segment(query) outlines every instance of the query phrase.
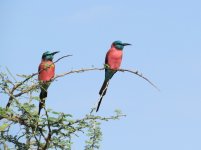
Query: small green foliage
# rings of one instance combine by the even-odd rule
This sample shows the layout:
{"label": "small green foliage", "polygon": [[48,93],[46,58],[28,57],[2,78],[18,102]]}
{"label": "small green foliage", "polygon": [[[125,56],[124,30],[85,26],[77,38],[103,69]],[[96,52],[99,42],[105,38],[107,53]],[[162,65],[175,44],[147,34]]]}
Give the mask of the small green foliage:
{"label": "small green foliage", "polygon": [[90,138],[84,143],[86,143],[85,150],[90,150],[99,149],[100,147],[100,142],[102,139],[102,134],[100,126],[100,122],[98,122],[95,120],[91,120],[90,123],[90,127],[89,127],[87,135]]}
{"label": "small green foliage", "polygon": [[6,123],[0,126],[0,132],[4,131],[9,125],[10,124],[6,124]]}
{"label": "small green foliage", "polygon": [[120,109],[116,109],[115,112],[117,117],[118,116],[123,115],[122,111]]}
{"label": "small green foliage", "polygon": [[[100,143],[102,139],[101,122],[106,121],[119,119],[123,116],[120,110],[116,111],[115,115],[108,117],[103,117],[90,114],[83,115],[83,117],[78,119],[74,118],[72,114],[66,114],[62,112],[57,112],[52,109],[44,107],[45,113],[38,116],[38,102],[39,100],[38,95],[38,90],[40,86],[37,80],[31,77],[34,77],[25,75],[21,76],[24,80],[20,82],[15,81],[15,82],[10,81],[8,75],[0,71],[0,93],[6,95],[7,95],[8,99],[12,99],[12,103],[8,109],[2,107],[4,106],[0,106],[0,119],[2,122],[0,125],[0,148],[1,144],[5,146],[6,144],[8,150],[10,146],[17,150],[40,149],[44,150],[47,149],[59,149],[70,150],[73,144],[72,139],[78,137],[74,135],[85,134],[88,138],[88,139],[84,148],[86,150],[94,150],[100,148]],[[17,131],[17,133],[13,133],[13,130]]]}
{"label": "small green foliage", "polygon": [[0,108],[0,115],[5,115],[6,113],[6,109],[1,107]]}

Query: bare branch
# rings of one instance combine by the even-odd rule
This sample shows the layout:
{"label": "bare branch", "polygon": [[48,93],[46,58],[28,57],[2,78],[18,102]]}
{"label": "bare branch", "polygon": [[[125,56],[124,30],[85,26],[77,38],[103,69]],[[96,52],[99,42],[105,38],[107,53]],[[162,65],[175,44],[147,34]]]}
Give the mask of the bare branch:
{"label": "bare branch", "polygon": [[149,83],[155,88],[159,91],[161,90],[152,82],[146,77],[141,74],[140,75],[138,71],[134,71],[126,69],[120,69],[122,68],[118,69],[118,71],[123,72],[127,72],[132,73],[142,78],[148,82]]}
{"label": "bare branch", "polygon": [[104,68],[84,68],[76,70],[71,70],[71,71],[60,74],[55,76],[53,79],[54,80],[61,77],[71,74],[76,73],[80,73],[88,71],[90,71],[101,70],[99,71],[106,69]]}
{"label": "bare branch", "polygon": [[[70,72],[63,73],[59,75],[56,75],[52,80],[56,79],[57,78],[65,76],[71,74],[76,73],[80,73],[88,71],[95,71],[99,70],[100,71],[106,69],[104,68],[81,68],[83,69],[74,70],[68,71]],[[121,69],[116,70],[122,72],[128,72],[136,75],[144,79],[145,80],[155,88],[160,91],[160,89],[152,82],[146,77],[141,74],[137,71],[133,71],[128,69],[119,68]]]}

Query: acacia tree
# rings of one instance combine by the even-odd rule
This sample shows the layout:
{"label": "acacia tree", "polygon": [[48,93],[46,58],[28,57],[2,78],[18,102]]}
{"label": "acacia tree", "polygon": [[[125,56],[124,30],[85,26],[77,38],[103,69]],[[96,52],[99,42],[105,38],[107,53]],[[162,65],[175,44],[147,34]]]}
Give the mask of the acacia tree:
{"label": "acacia tree", "polygon": [[[17,81],[7,68],[7,73],[0,71],[0,92],[5,98],[8,97],[7,101],[8,101],[7,107],[1,106],[0,107],[0,148],[5,150],[14,149],[24,150],[33,149],[41,150],[52,149],[62,149],[70,150],[73,144],[72,139],[79,135],[80,133],[85,135],[88,139],[85,143],[85,147],[82,149],[89,150],[99,149],[102,138],[102,132],[100,126],[101,122],[106,121],[113,120],[117,120],[125,116],[125,115],[120,112],[122,111],[116,110],[114,115],[109,116],[105,117],[95,115],[91,110],[81,118],[73,118],[73,114],[66,114],[62,112],[57,112],[44,106],[45,114],[38,116],[38,105],[39,99],[38,95],[40,87],[40,83],[37,81],[36,77],[38,73],[35,73],[31,75],[18,75],[21,79],[21,81]],[[73,73],[79,73],[87,71],[98,70],[104,70],[104,68],[89,68],[85,69],[72,70],[56,76],[52,79],[52,83],[57,79]],[[129,72],[137,75],[147,80],[151,85],[156,86],[146,78],[140,74],[136,71],[127,70],[123,69],[119,69],[118,71],[125,72]],[[67,56],[64,56],[53,63],[59,62],[58,61]],[[0,100],[2,101],[2,97]]]}

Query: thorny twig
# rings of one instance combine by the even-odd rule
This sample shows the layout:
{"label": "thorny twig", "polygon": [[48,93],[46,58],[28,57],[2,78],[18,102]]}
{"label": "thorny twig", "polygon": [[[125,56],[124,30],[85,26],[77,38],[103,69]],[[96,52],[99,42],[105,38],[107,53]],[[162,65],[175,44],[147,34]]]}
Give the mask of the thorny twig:
{"label": "thorny twig", "polygon": [[[104,68],[81,68],[83,69],[73,70],[72,70],[68,72],[66,72],[62,74],[57,75],[52,79],[55,80],[57,78],[62,77],[69,74],[78,73],[89,71],[93,71],[100,70],[100,71],[106,69]],[[121,68],[119,69],[117,69],[117,71],[124,72],[128,72],[136,75],[142,78],[152,85],[153,87],[160,91],[160,89],[152,82],[146,77],[142,75],[142,74],[137,71],[133,71],[129,69],[125,69]]]}
{"label": "thorny twig", "polygon": [[123,72],[127,72],[135,74],[140,77],[147,81],[149,83],[155,88],[159,91],[161,90],[152,82],[146,77],[142,75],[142,72],[141,75],[138,71],[134,71],[126,69],[120,69],[122,68],[118,69],[118,71]]}

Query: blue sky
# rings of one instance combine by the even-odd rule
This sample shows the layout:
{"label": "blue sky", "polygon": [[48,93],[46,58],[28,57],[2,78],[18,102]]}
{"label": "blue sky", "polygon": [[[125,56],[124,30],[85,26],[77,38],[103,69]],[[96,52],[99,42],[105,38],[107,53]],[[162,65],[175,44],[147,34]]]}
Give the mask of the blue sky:
{"label": "blue sky", "polygon": [[[65,59],[57,64],[56,69],[57,74],[68,71],[72,69],[89,67],[93,66],[102,67],[104,60],[105,54],[114,40],[123,40],[121,41],[132,43],[134,45],[124,49],[124,56],[122,64],[122,68],[132,69],[137,69],[156,83],[162,92],[157,91],[144,81],[136,76],[128,73],[117,73],[111,81],[107,95],[105,96],[98,115],[111,115],[116,108],[120,109],[128,116],[122,120],[102,123],[103,133],[102,150],[120,150],[124,149],[141,150],[201,150],[201,91],[200,77],[201,75],[201,46],[200,42],[201,38],[201,2],[197,0],[154,0],[150,1],[146,0],[136,1],[137,0],[116,1],[112,0],[108,1],[104,0],[100,1],[89,0],[81,1],[68,1],[62,0],[58,1],[48,0],[39,1],[39,0],[30,1],[20,0],[0,0],[0,64],[3,71],[6,65],[13,74],[29,74],[36,72],[43,52],[47,50],[58,50],[61,52],[55,57],[58,58],[66,54],[73,54],[73,57]],[[49,89],[48,99],[46,105],[56,110],[74,114],[75,117],[81,117],[88,112],[90,107],[97,101],[99,89],[103,81],[104,72],[95,71],[81,74],[76,74],[64,77],[53,83]],[[73,149],[83,149],[84,139],[78,139]],[[6,99],[1,101],[1,105],[6,105]]]}

